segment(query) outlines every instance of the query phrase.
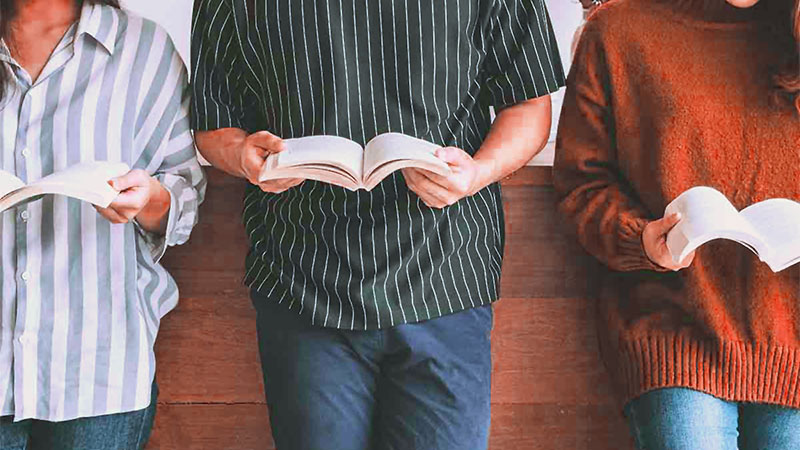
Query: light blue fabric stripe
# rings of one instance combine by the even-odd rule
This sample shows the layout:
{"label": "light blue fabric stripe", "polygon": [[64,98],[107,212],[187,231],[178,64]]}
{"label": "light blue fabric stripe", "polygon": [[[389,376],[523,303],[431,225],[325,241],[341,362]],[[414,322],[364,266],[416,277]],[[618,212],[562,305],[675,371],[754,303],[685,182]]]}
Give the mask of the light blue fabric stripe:
{"label": "light blue fabric stripe", "polygon": [[[23,345],[18,339],[24,334],[28,310],[27,303],[22,300],[27,298],[27,287],[20,279],[21,273],[27,265],[27,225],[18,220],[15,229],[15,245],[11,246],[14,250],[10,257],[16,261],[15,267],[9,269],[14,271],[10,275],[17,283],[17,307],[14,340],[12,344],[14,346],[15,360],[17,354],[22,352]],[[15,175],[23,181],[27,183],[27,167],[20,153],[28,144],[27,132],[28,128],[26,124],[30,121],[31,113],[31,102],[30,97],[21,97],[18,131],[14,149],[9,149],[15,154]],[[25,380],[22,364],[14,364],[14,407],[18,410],[24,400],[23,394],[26,383],[35,383],[36,380]],[[4,241],[3,245],[5,253],[6,244]]]}
{"label": "light blue fabric stripe", "polygon": [[[98,274],[104,274],[97,279],[98,292],[96,358],[95,363],[93,409],[95,415],[100,415],[108,410],[107,405],[110,354],[112,350],[110,346],[112,321],[111,302],[112,294],[110,274],[111,270],[110,253],[106,250],[111,248],[111,235],[109,222],[98,215],[96,219],[97,252],[96,261]],[[117,77],[121,71],[120,66],[121,60],[115,58],[108,65],[103,75],[96,116],[94,143],[95,160],[108,160],[108,128],[113,125],[109,123],[110,109],[114,102],[113,93],[113,88]],[[117,41],[122,40],[128,25],[126,17],[121,15],[118,31]]]}
{"label": "light blue fabric stripe", "polygon": [[[128,271],[124,278],[124,288],[126,292],[125,317],[125,353],[123,385],[129,387],[123,391],[122,409],[132,409],[135,404],[136,394],[137,369],[139,365],[140,330],[139,313],[135,281],[132,277],[134,271]],[[142,86],[143,72],[134,70],[127,88],[127,96],[124,107],[123,124],[123,130],[133,130],[139,107],[137,100]],[[155,25],[151,22],[142,22],[136,55],[133,63],[135,67],[144,67],[147,63],[153,45],[155,30]],[[123,142],[122,149],[122,158],[126,161],[132,161],[134,157],[133,140]],[[134,249],[136,245],[134,235],[135,231],[131,228],[125,232],[125,248]],[[130,252],[125,255],[125,265],[128,267],[136,264],[136,257],[135,252]]]}
{"label": "light blue fabric stripe", "polygon": [[[67,389],[64,394],[64,414],[68,416],[74,416],[78,414],[81,355],[83,351],[82,344],[83,318],[83,283],[69,283],[69,329],[67,340],[67,348],[66,369],[64,385]],[[85,105],[85,97],[80,95],[70,103],[68,112],[67,141],[69,150],[67,156],[67,164],[72,165],[80,162],[81,136],[81,131],[83,112]],[[83,257],[82,244],[82,207],[81,202],[69,199],[68,204],[67,234],[71,240],[68,244],[69,252],[69,261],[82,261]],[[77,75],[76,92],[85,92],[88,86],[95,57],[95,52],[82,49],[78,57],[80,64]],[[83,264],[74,264],[70,269],[70,279],[84,280]],[[97,105],[89,105],[90,109]],[[109,22],[105,19],[103,23]]]}
{"label": "light blue fabric stripe", "polygon": [[[54,304],[56,295],[66,295],[62,292],[56,293],[54,285],[54,266],[55,262],[54,247],[55,226],[54,213],[54,197],[45,197],[41,202],[42,211],[41,216],[41,230],[39,271],[40,275],[39,283],[41,300],[40,307],[40,321],[38,333],[38,352],[39,370],[47,374],[51,372],[50,362],[52,355]],[[63,78],[63,70],[58,70],[46,83],[46,90],[44,112],[39,134],[40,148],[45,149],[54,147],[54,116],[58,104],[60,91]],[[39,415],[48,415],[50,399],[50,383],[42,383],[39,394],[37,410]],[[42,177],[54,172],[54,155],[50,152],[42,151],[38,156],[40,161]]]}

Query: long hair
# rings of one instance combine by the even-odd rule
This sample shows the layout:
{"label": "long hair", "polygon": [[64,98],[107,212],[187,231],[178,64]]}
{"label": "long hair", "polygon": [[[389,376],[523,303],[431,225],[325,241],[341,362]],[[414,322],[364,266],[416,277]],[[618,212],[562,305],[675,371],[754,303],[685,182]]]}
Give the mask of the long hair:
{"label": "long hair", "polygon": [[800,114],[800,0],[795,0],[789,20],[792,38],[791,45],[787,46],[789,50],[789,55],[787,55],[787,62],[782,71],[775,76],[775,83],[783,92],[784,96],[793,102]]}
{"label": "long hair", "polygon": [[[14,19],[16,15],[16,0],[0,0],[0,38],[7,42],[9,35],[11,23]],[[8,67],[0,64],[0,102],[5,99],[12,75]],[[108,5],[114,7],[119,7],[119,0],[85,0],[90,2]],[[75,0],[78,5],[82,4],[84,0],[79,0]]]}

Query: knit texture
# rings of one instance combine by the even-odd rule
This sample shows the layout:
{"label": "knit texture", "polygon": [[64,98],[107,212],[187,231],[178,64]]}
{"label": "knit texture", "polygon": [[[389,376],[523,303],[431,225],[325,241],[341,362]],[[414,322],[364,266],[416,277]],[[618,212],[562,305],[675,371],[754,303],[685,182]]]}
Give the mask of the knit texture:
{"label": "knit texture", "polygon": [[650,262],[642,248],[641,233],[648,221],[660,218],[667,204],[688,188],[704,184],[722,191],[738,209],[776,196],[800,201],[800,119],[792,104],[775,101],[772,73],[794,47],[786,46],[765,9],[733,10],[720,0],[717,7],[694,8],[652,0],[615,0],[598,9],[589,19],[579,43],[560,122],[554,177],[563,215],[586,250],[611,269],[598,296],[601,352],[626,401],[656,388],[689,387],[726,400],[800,407],[800,269],[797,265],[776,274],[741,245],[720,239],[701,247],[691,268],[677,273],[662,271]]}

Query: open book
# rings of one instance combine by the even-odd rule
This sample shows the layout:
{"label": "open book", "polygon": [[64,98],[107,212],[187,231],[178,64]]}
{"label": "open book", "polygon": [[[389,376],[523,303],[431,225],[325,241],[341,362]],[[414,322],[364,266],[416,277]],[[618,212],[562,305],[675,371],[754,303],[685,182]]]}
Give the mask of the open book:
{"label": "open book", "polygon": [[63,195],[85,201],[104,208],[108,206],[120,194],[107,183],[110,179],[126,174],[130,169],[125,163],[99,162],[88,162],[74,165],[66,169],[44,177],[35,182],[27,185],[21,180],[9,172],[0,171],[0,212],[24,203],[36,200],[44,195],[50,194]]}
{"label": "open book", "polygon": [[410,167],[421,168],[445,176],[451,173],[449,166],[434,155],[439,146],[407,135],[396,133],[385,133],[374,137],[363,149],[359,144],[344,138],[333,136],[314,136],[285,140],[286,148],[283,152],[270,155],[266,160],[260,176],[260,181],[288,178],[302,178],[315,180],[340,186],[352,190],[362,189],[371,190],[387,176],[397,170]]}
{"label": "open book", "polygon": [[677,212],[682,215],[682,219],[670,232],[667,237],[667,246],[675,263],[682,261],[693,251],[708,241],[721,238],[736,241],[749,248],[776,273],[800,262],[800,203],[786,199],[771,199],[754,204],[739,212],[721,192],[709,187],[695,187],[686,191],[669,204],[665,211],[665,217]]}

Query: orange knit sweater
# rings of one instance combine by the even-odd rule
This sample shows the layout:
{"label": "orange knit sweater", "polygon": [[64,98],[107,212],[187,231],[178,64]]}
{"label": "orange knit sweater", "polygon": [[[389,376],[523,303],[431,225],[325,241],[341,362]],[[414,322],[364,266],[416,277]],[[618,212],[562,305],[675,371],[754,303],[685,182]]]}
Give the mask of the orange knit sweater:
{"label": "orange knit sweater", "polygon": [[756,11],[730,11],[728,7],[690,10],[678,9],[674,2],[649,0],[615,0],[596,11],[586,24],[571,73],[558,135],[554,175],[562,212],[587,251],[611,268],[599,298],[600,347],[612,376],[629,400],[650,390],[665,387],[688,387],[731,401],[769,403],[800,408],[800,266],[775,274],[744,247],[729,241],[716,241],[701,247],[691,268],[674,274],[661,272],[646,257],[640,240],[646,222],[661,217],[667,204],[686,189],[700,184],[718,188],[739,208],[776,196],[800,201],[800,116],[791,104],[773,101],[771,76],[793,47],[779,45],[780,39]]}

